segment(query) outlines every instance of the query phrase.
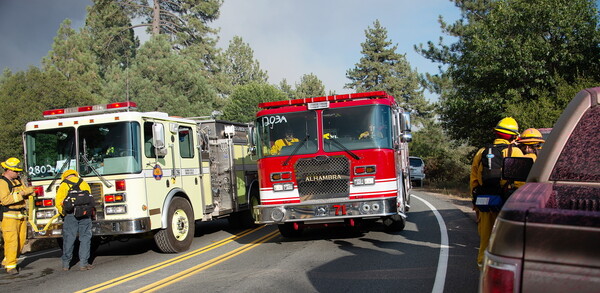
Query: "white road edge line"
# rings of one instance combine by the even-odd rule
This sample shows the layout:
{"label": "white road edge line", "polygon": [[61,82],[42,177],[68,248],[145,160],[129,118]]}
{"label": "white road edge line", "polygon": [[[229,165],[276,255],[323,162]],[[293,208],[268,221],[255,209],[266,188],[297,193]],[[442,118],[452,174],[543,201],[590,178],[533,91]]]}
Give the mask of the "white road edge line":
{"label": "white road edge line", "polygon": [[434,293],[442,293],[444,290],[445,281],[448,263],[449,251],[447,228],[443,219],[441,215],[435,207],[430,203],[424,199],[412,194],[411,196],[425,203],[434,214],[438,222],[440,229],[441,239],[440,248],[440,252],[437,269],[436,276],[434,284],[432,291]]}

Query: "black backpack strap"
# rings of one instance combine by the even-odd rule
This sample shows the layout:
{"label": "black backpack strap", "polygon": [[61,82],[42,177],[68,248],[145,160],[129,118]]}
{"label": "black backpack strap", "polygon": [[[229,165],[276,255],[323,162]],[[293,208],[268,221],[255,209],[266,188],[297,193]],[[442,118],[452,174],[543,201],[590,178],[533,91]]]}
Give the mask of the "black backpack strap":
{"label": "black backpack strap", "polygon": [[4,180],[8,185],[9,189],[9,192],[12,192],[12,190],[14,187],[14,185],[12,181],[7,178],[3,176],[0,176],[0,179]]}
{"label": "black backpack strap", "polygon": [[83,181],[83,179],[81,178],[77,178],[79,179],[78,182],[74,183],[71,181],[66,179],[61,182],[68,184],[70,187],[69,186],[69,191],[73,190],[73,188],[78,188],[76,189],[80,190],[80,185]]}

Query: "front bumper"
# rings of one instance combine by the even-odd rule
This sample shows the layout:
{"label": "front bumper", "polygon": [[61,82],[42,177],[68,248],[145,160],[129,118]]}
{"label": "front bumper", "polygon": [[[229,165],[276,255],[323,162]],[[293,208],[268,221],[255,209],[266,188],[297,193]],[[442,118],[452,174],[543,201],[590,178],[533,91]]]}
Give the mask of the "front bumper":
{"label": "front bumper", "polygon": [[331,201],[315,201],[296,204],[276,205],[259,205],[254,208],[255,219],[257,224],[279,224],[287,222],[304,222],[307,224],[313,224],[335,222],[340,222],[350,218],[376,218],[398,214],[397,199],[395,197],[382,199]]}
{"label": "front bumper", "polygon": [[[127,220],[106,220],[94,221],[92,224],[92,234],[95,236],[123,235],[138,234],[145,233],[150,231],[150,218],[146,217],[146,218]],[[46,231],[32,232],[32,238],[54,238],[62,236],[62,223],[53,223]],[[45,225],[38,225],[38,229],[42,230]]]}

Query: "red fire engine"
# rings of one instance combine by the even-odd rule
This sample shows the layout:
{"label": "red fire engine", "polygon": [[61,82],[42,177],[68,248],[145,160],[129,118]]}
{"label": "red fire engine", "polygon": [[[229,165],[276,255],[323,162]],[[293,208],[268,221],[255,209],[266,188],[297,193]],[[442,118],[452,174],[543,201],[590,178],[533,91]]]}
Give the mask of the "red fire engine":
{"label": "red fire engine", "polygon": [[382,91],[329,96],[264,103],[259,104],[260,110],[257,114],[253,138],[258,159],[260,190],[260,205],[254,207],[254,215],[258,224],[277,224],[282,235],[287,237],[298,236],[306,225],[324,224],[328,225],[339,224],[354,226],[367,219],[381,219],[387,228],[398,231],[403,229],[410,202],[410,189],[408,143],[412,138],[409,114],[400,108],[393,97]]}

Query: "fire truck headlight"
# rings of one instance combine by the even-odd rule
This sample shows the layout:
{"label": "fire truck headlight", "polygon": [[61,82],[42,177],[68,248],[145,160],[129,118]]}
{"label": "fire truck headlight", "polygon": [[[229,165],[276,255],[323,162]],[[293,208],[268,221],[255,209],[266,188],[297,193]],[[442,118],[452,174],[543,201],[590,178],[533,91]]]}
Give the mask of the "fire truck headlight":
{"label": "fire truck headlight", "polygon": [[123,214],[127,213],[127,210],[126,205],[115,205],[111,206],[107,206],[105,209],[105,213],[108,215],[115,214]]}
{"label": "fire truck headlight", "polygon": [[56,211],[54,210],[39,210],[37,211],[36,212],[36,218],[39,219],[45,219],[52,218],[56,213]]}
{"label": "fire truck headlight", "polygon": [[293,183],[289,182],[285,183],[279,183],[273,184],[273,189],[275,192],[284,191],[289,191],[294,190],[294,186]]}
{"label": "fire truck headlight", "polygon": [[284,208],[274,208],[271,213],[271,219],[276,222],[279,222],[283,220],[285,213],[283,209]]}
{"label": "fire truck headlight", "polygon": [[375,178],[373,177],[357,177],[353,179],[353,183],[355,186],[366,185],[371,185],[375,184]]}

